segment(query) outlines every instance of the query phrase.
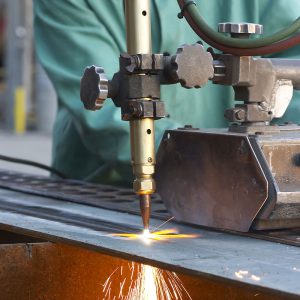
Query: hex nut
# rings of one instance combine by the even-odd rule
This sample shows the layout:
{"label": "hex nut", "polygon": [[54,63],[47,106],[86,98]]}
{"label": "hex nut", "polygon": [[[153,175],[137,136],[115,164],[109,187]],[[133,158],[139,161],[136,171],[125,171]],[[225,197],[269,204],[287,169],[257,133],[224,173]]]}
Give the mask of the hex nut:
{"label": "hex nut", "polygon": [[245,119],[246,115],[246,114],[245,110],[239,109],[235,112],[235,116],[236,120],[241,121]]}
{"label": "hex nut", "polygon": [[128,87],[128,98],[131,99],[141,99],[149,97],[151,98],[158,99],[160,98],[160,83],[157,76],[152,75],[132,75],[126,77],[126,83]]}
{"label": "hex nut", "polygon": [[136,178],[133,184],[133,188],[136,193],[146,192],[147,191],[151,191],[151,192],[155,191],[156,187],[156,185],[154,179],[150,178],[148,179],[140,178]]}
{"label": "hex nut", "polygon": [[139,174],[150,175],[154,174],[155,170],[154,166],[155,160],[154,162],[153,160],[151,165],[149,164],[138,164],[133,166],[134,170],[134,172],[137,176]]}

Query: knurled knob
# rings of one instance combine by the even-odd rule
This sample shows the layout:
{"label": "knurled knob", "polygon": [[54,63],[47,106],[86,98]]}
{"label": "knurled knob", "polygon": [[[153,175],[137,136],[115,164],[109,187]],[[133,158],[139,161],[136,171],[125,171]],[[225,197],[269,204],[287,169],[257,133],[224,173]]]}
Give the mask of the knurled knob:
{"label": "knurled knob", "polygon": [[192,45],[183,45],[177,49],[177,53],[171,58],[172,74],[173,78],[180,83],[183,87],[188,88],[200,88],[206,85],[209,79],[213,78],[214,72],[213,63],[213,59],[210,53],[206,51],[202,45],[198,43]]}
{"label": "knurled knob", "polygon": [[83,103],[85,108],[89,110],[98,110],[102,108],[105,100],[108,96],[108,79],[105,73],[103,68],[99,67],[93,65],[93,66],[86,68],[83,75],[81,79],[80,92],[80,98]]}
{"label": "knurled knob", "polygon": [[234,37],[249,36],[253,34],[259,35],[263,33],[263,25],[251,23],[237,23],[228,22],[224,23],[219,23],[218,26],[218,31],[222,33],[229,33]]}

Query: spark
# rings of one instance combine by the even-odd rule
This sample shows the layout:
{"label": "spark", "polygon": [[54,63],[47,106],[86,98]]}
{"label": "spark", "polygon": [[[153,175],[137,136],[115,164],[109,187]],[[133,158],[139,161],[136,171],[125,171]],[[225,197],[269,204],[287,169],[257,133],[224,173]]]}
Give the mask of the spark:
{"label": "spark", "polygon": [[243,275],[239,272],[235,272],[235,276],[241,279],[243,279]]}
{"label": "spark", "polygon": [[246,276],[250,273],[246,270],[240,270],[237,272],[235,272],[235,276],[241,279],[243,279],[245,275]]}
{"label": "spark", "polygon": [[[118,268],[108,277],[102,291],[103,295],[103,300],[172,300],[191,299],[191,298],[188,292],[184,287],[180,279],[176,273],[164,270],[144,264],[133,263],[127,263],[120,268]],[[115,290],[117,286],[120,287],[120,291]],[[121,269],[123,269],[123,273],[121,275]],[[128,277],[132,280],[127,280]],[[108,280],[110,283],[106,284]]]}
{"label": "spark", "polygon": [[240,270],[237,272],[235,272],[235,276],[240,279],[244,279],[244,277],[246,278],[250,278],[255,281],[260,281],[261,279],[261,277],[254,274],[249,273],[249,271],[245,270]]}
{"label": "spark", "polygon": [[251,279],[255,281],[259,281],[262,279],[260,277],[253,274],[252,273],[251,278]]}
{"label": "spark", "polygon": [[175,218],[175,216],[171,217],[164,222],[160,225],[158,226],[153,230],[154,232],[158,230],[157,229],[161,228],[161,227],[169,222]]}
{"label": "spark", "polygon": [[149,245],[151,241],[165,241],[171,239],[176,239],[195,238],[200,236],[197,234],[180,234],[177,229],[165,229],[167,230],[163,230],[152,232],[148,231],[150,230],[145,230],[141,233],[138,234],[134,233],[119,233],[111,234],[111,236],[122,237],[124,237],[133,240],[141,240],[145,243]]}
{"label": "spark", "polygon": [[[103,286],[103,290],[104,300],[172,300],[191,299],[190,295],[184,287],[180,279],[175,273],[147,265],[132,262],[117,268],[108,278]],[[126,238],[130,240],[140,240],[148,245],[153,241],[166,241],[172,239],[182,239],[199,237],[198,234],[180,234],[177,229],[171,229],[157,230],[175,217],[172,217],[152,231],[147,229],[140,233],[116,233],[109,235],[117,237]],[[119,291],[112,290],[117,287],[119,287]]]}
{"label": "spark", "polygon": [[246,270],[241,270],[238,272],[242,275],[247,275],[250,273]]}

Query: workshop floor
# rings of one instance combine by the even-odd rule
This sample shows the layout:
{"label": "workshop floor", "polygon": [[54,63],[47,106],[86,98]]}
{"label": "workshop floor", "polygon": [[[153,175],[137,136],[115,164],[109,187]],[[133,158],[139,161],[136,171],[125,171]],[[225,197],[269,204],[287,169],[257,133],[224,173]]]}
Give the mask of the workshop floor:
{"label": "workshop floor", "polygon": [[[51,136],[39,133],[27,133],[23,135],[18,135],[10,132],[4,131],[0,131],[0,154],[13,157],[31,160],[48,165],[50,165],[51,159]],[[0,160],[0,168],[9,170],[18,171],[39,175],[48,175],[48,172],[32,167],[19,164],[5,162]]]}

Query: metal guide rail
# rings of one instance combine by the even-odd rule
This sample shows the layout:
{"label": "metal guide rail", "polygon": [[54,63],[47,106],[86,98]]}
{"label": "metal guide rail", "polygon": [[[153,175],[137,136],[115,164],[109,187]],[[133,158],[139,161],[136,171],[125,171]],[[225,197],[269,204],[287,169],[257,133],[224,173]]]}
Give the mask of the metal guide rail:
{"label": "metal guide rail", "polygon": [[[44,176],[38,176],[4,170],[0,170],[0,187],[23,192],[47,197],[51,197],[56,199],[65,200],[77,203],[91,205],[97,207],[119,211],[124,211],[135,214],[140,214],[138,203],[139,199],[132,189],[84,182],[75,180],[66,180],[56,179]],[[153,196],[152,202],[153,206],[152,213],[152,217],[162,218],[164,219],[168,217],[168,213],[163,203],[157,194]]]}
{"label": "metal guide rail", "polygon": [[[4,170],[0,170],[0,188],[46,197],[42,199],[52,198],[56,200],[66,201],[81,204],[138,215],[140,214],[138,202],[138,197],[131,189],[105,185],[89,183],[75,180],[63,180],[51,178],[44,176],[39,176]],[[253,237],[296,246],[300,246],[300,228],[285,230],[259,231],[254,232],[244,233],[233,232],[240,235]],[[152,201],[152,217],[163,220],[166,220],[171,217],[168,213],[164,204],[158,195],[154,193]],[[54,213],[35,207],[34,211],[47,219]],[[79,220],[78,216],[70,216],[73,220],[77,219],[79,226],[81,221],[89,227],[93,226],[91,220],[85,221]],[[32,210],[14,206],[14,210],[21,210],[28,215],[32,215]],[[5,204],[0,200],[0,206],[8,210],[13,209]],[[113,228],[116,229],[112,221],[105,229]],[[128,228],[129,231],[138,229]]]}

